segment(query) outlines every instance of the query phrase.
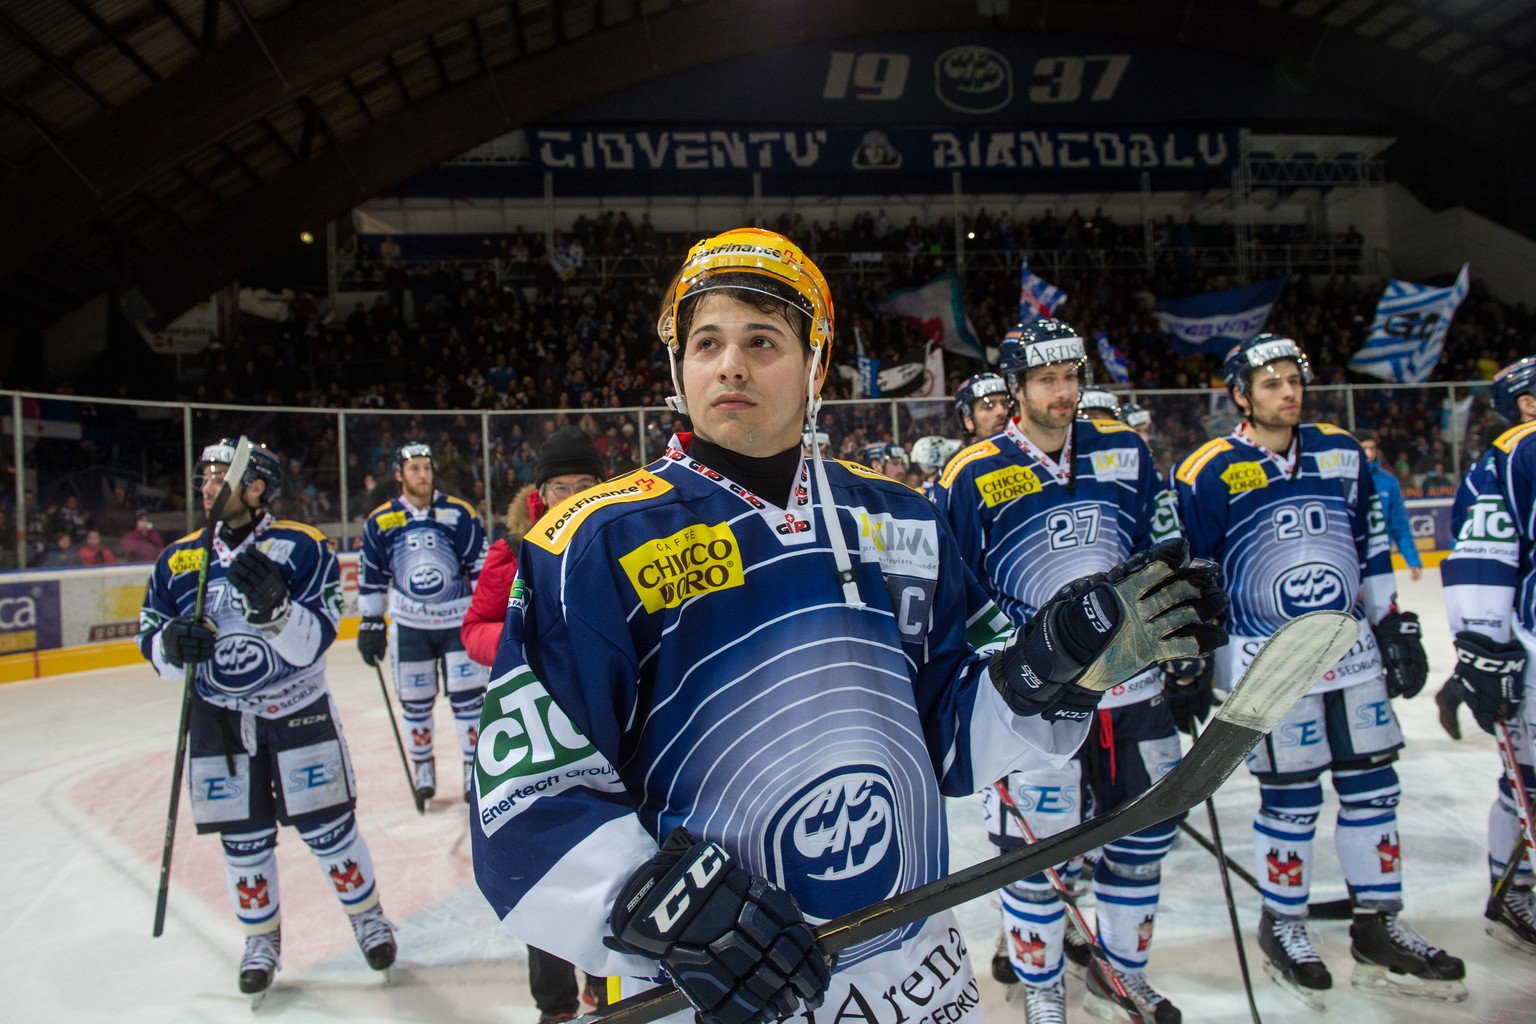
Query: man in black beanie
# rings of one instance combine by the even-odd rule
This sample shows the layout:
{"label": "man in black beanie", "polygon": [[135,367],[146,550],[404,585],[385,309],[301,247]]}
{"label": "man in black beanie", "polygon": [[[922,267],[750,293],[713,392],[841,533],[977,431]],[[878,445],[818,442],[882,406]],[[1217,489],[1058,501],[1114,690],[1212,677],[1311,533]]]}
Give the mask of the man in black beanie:
{"label": "man in black beanie", "polygon": [[557,429],[548,436],[541,447],[534,480],[544,504],[550,506],[600,481],[603,474],[601,458],[592,440],[576,426],[565,426]]}

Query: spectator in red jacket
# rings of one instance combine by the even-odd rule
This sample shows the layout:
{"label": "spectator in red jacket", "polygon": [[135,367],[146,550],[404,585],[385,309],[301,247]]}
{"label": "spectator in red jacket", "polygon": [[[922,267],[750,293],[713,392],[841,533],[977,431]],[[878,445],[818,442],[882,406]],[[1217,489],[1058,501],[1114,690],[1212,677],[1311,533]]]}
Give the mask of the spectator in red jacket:
{"label": "spectator in red jacket", "polygon": [[85,565],[102,565],[115,564],[117,559],[110,549],[102,545],[100,532],[95,529],[88,529],[83,542],[76,549],[80,564]]}
{"label": "spectator in red jacket", "polygon": [[[518,568],[518,548],[529,529],[549,508],[600,482],[603,462],[591,438],[577,427],[567,426],[552,432],[541,447],[533,483],[520,489],[508,507],[505,518],[506,534],[491,545],[461,627],[461,638],[468,655],[477,662],[491,666],[499,647],[509,594]],[[554,1024],[574,1018],[578,1009],[578,992],[573,965],[553,955],[529,946],[530,989],[540,1013],[539,1024]],[[585,996],[595,1006],[604,1006],[604,979],[588,977]]]}

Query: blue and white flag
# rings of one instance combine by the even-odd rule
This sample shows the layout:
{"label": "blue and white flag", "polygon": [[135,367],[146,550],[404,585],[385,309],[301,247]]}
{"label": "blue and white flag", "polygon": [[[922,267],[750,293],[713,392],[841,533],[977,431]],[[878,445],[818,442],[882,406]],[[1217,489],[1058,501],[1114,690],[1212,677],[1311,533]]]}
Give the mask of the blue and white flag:
{"label": "blue and white flag", "polygon": [[1179,352],[1223,355],[1233,346],[1261,332],[1287,280],[1283,277],[1235,289],[1204,293],[1183,299],[1158,301],[1153,312],[1165,334],[1171,336],[1174,350]]}
{"label": "blue and white flag", "polygon": [[1066,293],[1029,270],[1026,260],[1021,272],[1021,285],[1019,315],[1019,322],[1026,324],[1035,320],[1052,317],[1056,307],[1068,297]]}
{"label": "blue and white flag", "polygon": [[879,360],[860,353],[857,357],[859,379],[861,386],[861,394],[856,396],[871,399],[880,398],[882,393],[879,382]]}
{"label": "blue and white flag", "polygon": [[983,358],[983,352],[964,310],[962,285],[955,273],[946,273],[919,287],[904,289],[887,295],[875,304],[875,309],[879,312],[898,316],[914,325],[926,340],[944,349],[974,358]]}
{"label": "blue and white flag", "polygon": [[1096,343],[1098,353],[1107,373],[1114,382],[1121,384],[1128,384],[1130,379],[1126,357],[1108,339],[1107,333],[1101,331],[1096,334]]}
{"label": "blue and white flag", "polygon": [[1445,339],[1455,311],[1466,296],[1469,285],[1469,264],[1464,264],[1454,284],[1444,288],[1424,286],[1400,280],[1390,280],[1379,300],[1370,334],[1365,344],[1350,361],[1349,370],[1395,382],[1425,382],[1441,356]]}

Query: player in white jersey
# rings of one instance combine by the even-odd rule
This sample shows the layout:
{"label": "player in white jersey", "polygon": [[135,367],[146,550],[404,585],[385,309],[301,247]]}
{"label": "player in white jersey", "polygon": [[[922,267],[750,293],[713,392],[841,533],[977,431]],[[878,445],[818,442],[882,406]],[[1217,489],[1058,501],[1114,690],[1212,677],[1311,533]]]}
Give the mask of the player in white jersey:
{"label": "player in white jersey", "polygon": [[[1527,795],[1536,791],[1536,707],[1523,697],[1536,677],[1536,506],[1536,357],[1527,357],[1499,371],[1490,388],[1495,410],[1512,424],[1469,471],[1457,497],[1454,547],[1441,567],[1446,605],[1457,652],[1456,670],[1437,699],[1448,731],[1459,740],[1456,705],[1467,702],[1484,731],[1495,732],[1495,717],[1505,721]],[[1524,952],[1536,954],[1536,904],[1529,858],[1522,857],[1511,882],[1486,908],[1489,934]],[[1501,774],[1489,819],[1489,868],[1493,883],[1503,878],[1523,830],[1510,780]]]}
{"label": "player in white jersey", "polygon": [[193,817],[199,834],[218,832],[223,844],[229,900],[247,938],[239,976],[240,991],[260,997],[279,968],[281,911],[276,852],[278,823],[292,826],[310,848],[347,915],[369,966],[384,971],[396,956],[393,928],[380,907],[372,860],[355,818],[356,790],[350,759],[325,676],[325,651],[334,640],[342,607],[338,562],[322,533],[306,524],[275,519],[266,508],[281,484],[281,461],[263,446],[250,447],[247,468],[221,509],[212,509],[236,452],[236,440],[226,438],[204,448],[198,465],[204,511],[218,522],[208,565],[203,619],[194,618],[199,576],[205,558],[200,531],[173,542],[158,557],[145,593],[137,640],[142,652],[163,678],[184,681],[188,665],[196,665],[187,740],[187,773]]}
{"label": "player in white jersey", "polygon": [[[1013,328],[1001,344],[1000,367],[1020,413],[998,433],[958,452],[940,479],[935,504],[955,533],[962,556],[1015,625],[1031,620],[1060,588],[1086,572],[1102,571],[1149,546],[1155,480],[1149,450],[1136,434],[1110,417],[1078,417],[1087,356],[1079,333],[1058,320],[1042,320]],[[1154,666],[1106,694],[1076,760],[1063,767],[1014,773],[1007,780],[1012,796],[1036,836],[1053,835],[1079,822],[1086,802],[1103,814],[1140,795],[1179,762],[1180,744],[1162,692],[1162,671]],[[1160,864],[1172,844],[1176,821],[1166,821],[1104,846],[1093,872],[1099,942],[1149,1023],[1178,1024],[1181,1011],[1147,982],[1145,974],[1160,885]],[[1065,908],[1043,871],[1002,891],[1007,964],[1000,964],[999,980],[1023,980],[1027,1021],[1056,1020],[1064,1011]],[[1023,836],[991,788],[982,791],[985,822],[995,844],[1006,851],[1024,844]],[[1108,1020],[1125,1020],[1124,1012],[1101,991],[1090,985],[1089,1009]],[[1064,865],[1058,871],[1070,880],[1076,868]],[[1086,944],[1074,961],[1087,962]]]}
{"label": "player in white jersey", "polygon": [[[472,504],[435,490],[435,462],[429,445],[410,441],[397,449],[392,465],[401,495],[371,511],[365,524],[361,550],[358,604],[363,617],[358,632],[359,653],[370,666],[377,665],[393,647],[392,666],[418,803],[424,803],[435,794],[434,707],[440,678],[452,710],[458,742],[463,754],[462,794],[468,802],[476,735],[488,673],[466,653],[459,631],[488,549],[486,534]],[[385,625],[386,591],[391,622]]]}
{"label": "player in white jersey", "polygon": [[[675,406],[692,420],[657,462],[556,505],[525,538],[480,734],[472,847],[478,885],[512,934],[636,991],[669,976],[706,1024],[752,1024],[804,1012],[808,1020],[932,1019],[958,1024],[979,1019],[978,988],[952,912],[941,913],[845,949],[829,973],[808,926],[863,909],[949,872],[942,796],[969,794],[1016,767],[1064,765],[1081,740],[1097,696],[1085,683],[1114,684],[1178,650],[1209,649],[1219,635],[1200,633],[1200,602],[1221,595],[1183,568],[1145,559],[1084,582],[1014,633],[961,562],[952,536],[920,493],[857,465],[801,455],[800,430],[816,416],[834,320],[826,279],[790,239],[746,227],[697,243],[668,291],[657,328],[673,360]],[[1174,601],[1167,625],[1129,595],[1168,578]]]}
{"label": "player in white jersey", "polygon": [[1244,419],[1230,435],[1208,442],[1184,460],[1175,474],[1178,510],[1193,553],[1220,561],[1233,601],[1226,620],[1233,642],[1215,658],[1216,685],[1228,688],[1268,635],[1287,620],[1310,610],[1350,611],[1360,622],[1360,641],[1296,706],[1250,755],[1248,765],[1259,782],[1261,804],[1254,823],[1254,856],[1264,902],[1259,939],[1273,977],[1316,1008],[1332,983],[1331,973],[1308,939],[1306,912],[1313,871],[1315,829],[1323,800],[1320,776],[1328,770],[1340,804],[1334,839],[1355,910],[1351,931],[1356,988],[1447,999],[1465,998],[1464,964],[1428,942],[1403,920],[1402,874],[1396,812],[1401,792],[1393,764],[1404,741],[1389,698],[1415,696],[1428,674],[1416,615],[1398,610],[1388,540],[1365,456],[1356,440],[1337,426],[1300,422],[1310,365],[1294,339],[1263,333],[1234,348],[1224,364],[1225,383]]}

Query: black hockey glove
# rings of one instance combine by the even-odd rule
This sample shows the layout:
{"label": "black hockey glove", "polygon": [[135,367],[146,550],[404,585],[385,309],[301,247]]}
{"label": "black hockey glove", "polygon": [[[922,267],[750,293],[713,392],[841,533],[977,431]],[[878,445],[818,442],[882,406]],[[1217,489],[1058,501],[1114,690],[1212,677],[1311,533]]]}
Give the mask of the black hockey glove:
{"label": "black hockey glove", "polygon": [[1454,740],[1461,740],[1462,734],[1459,719],[1459,710],[1462,700],[1460,685],[1454,673],[1445,682],[1437,693],[1435,699],[1438,711],[1439,722],[1446,733]]}
{"label": "black hockey glove", "polygon": [[606,941],[618,949],[658,960],[706,1024],[762,1024],[820,1006],[831,973],[792,895],[739,867],[725,850],[716,843],[698,843],[680,826],[668,836],[659,853],[639,868],[622,887],[609,920],[615,937]]}
{"label": "black hockey glove", "polygon": [[1182,733],[1192,733],[1196,723],[1203,723],[1210,715],[1213,705],[1213,694],[1212,690],[1214,666],[1211,658],[1199,659],[1181,659],[1163,665],[1163,691],[1176,727]]}
{"label": "black hockey glove", "polygon": [[1453,637],[1458,660],[1452,676],[1461,698],[1471,710],[1479,726],[1487,733],[1494,733],[1494,718],[1509,719],[1518,711],[1524,696],[1524,679],[1527,657],[1523,647],[1517,642],[1496,643],[1484,635],[1464,630]]}
{"label": "black hockey glove", "polygon": [[214,655],[216,634],[206,619],[200,622],[190,615],[173,618],[162,627],[161,640],[165,660],[174,667],[182,668],[189,664],[197,664],[211,660]]}
{"label": "black hockey glove", "polygon": [[1423,646],[1419,618],[1414,612],[1393,612],[1383,617],[1373,630],[1381,653],[1389,696],[1410,699],[1416,696],[1423,688],[1427,679],[1429,667]]}
{"label": "black hockey glove", "polygon": [[289,611],[289,590],[286,580],[277,565],[262,551],[252,547],[240,553],[232,562],[227,574],[228,581],[241,595],[245,608],[244,617],[251,625],[270,626],[281,621]]}
{"label": "black hockey glove", "polygon": [[385,619],[381,616],[364,616],[360,622],[357,642],[360,655],[368,666],[376,666],[385,658],[387,647],[387,636]]}
{"label": "black hockey glove", "polygon": [[1212,622],[1230,603],[1221,588],[1219,568],[1205,560],[1188,561],[1185,541],[1177,540],[1162,543],[1104,573],[1081,579],[1061,588],[991,661],[989,673],[1015,714],[1081,720],[1090,716],[1103,692],[1135,676],[1156,662],[1203,657],[1227,641],[1226,632]]}

